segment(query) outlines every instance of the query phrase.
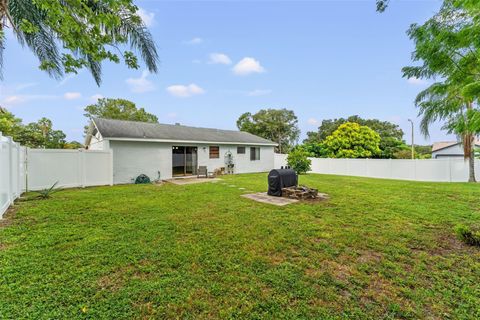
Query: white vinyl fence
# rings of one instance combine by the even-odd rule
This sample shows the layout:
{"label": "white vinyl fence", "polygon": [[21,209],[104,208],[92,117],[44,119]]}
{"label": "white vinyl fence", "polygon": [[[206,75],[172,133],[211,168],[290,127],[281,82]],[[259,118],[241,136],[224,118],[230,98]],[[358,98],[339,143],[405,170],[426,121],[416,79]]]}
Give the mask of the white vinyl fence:
{"label": "white vinyl fence", "polygon": [[70,150],[56,149],[32,149],[23,147],[8,137],[3,137],[0,133],[0,219],[10,205],[26,190],[38,190],[50,187],[57,182],[57,187],[70,188],[113,184],[113,160],[111,151]]}
{"label": "white vinyl fence", "polygon": [[[312,162],[311,169],[311,173],[328,174],[392,179],[422,181],[441,182],[464,182],[468,181],[468,162],[463,159],[417,159],[413,160],[409,159],[341,159],[319,158],[310,158]],[[274,167],[279,168],[287,164],[286,159],[288,155],[280,154],[275,154]],[[475,169],[477,181],[480,181],[480,161],[476,160]]]}
{"label": "white vinyl fence", "polygon": [[21,195],[25,187],[24,181],[25,173],[24,167],[25,163],[25,148],[14,142],[11,138],[2,136],[0,132],[0,218],[2,218],[3,214],[13,202],[17,198]]}
{"label": "white vinyl fence", "polygon": [[51,187],[56,182],[58,182],[57,187],[67,188],[106,185],[113,185],[113,164],[111,151],[70,150],[58,149],[27,149],[27,183],[28,190],[38,190]]}

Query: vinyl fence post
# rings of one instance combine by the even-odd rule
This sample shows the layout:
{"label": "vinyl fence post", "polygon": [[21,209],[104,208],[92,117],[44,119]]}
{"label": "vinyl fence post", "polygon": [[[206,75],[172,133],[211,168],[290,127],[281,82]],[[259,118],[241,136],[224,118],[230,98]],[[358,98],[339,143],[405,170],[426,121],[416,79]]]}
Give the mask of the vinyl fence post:
{"label": "vinyl fence post", "polygon": [[113,182],[113,151],[112,149],[108,149],[109,151],[109,168],[110,176],[109,174],[110,182],[110,186],[113,186],[114,183]]}
{"label": "vinyl fence post", "polygon": [[449,182],[452,182],[452,161],[450,160],[453,160],[449,157],[448,158],[449,175]]}
{"label": "vinyl fence post", "polygon": [[84,151],[80,149],[79,152],[79,157],[80,157],[79,161],[81,176],[81,187],[84,188],[86,187],[86,155]]}
{"label": "vinyl fence post", "polygon": [[11,137],[5,137],[7,138],[8,150],[8,164],[9,174],[8,195],[8,200],[10,204],[13,204],[14,200],[13,189],[14,191],[13,182],[13,165],[14,165],[12,160],[13,156],[13,149],[12,147],[13,141]]}

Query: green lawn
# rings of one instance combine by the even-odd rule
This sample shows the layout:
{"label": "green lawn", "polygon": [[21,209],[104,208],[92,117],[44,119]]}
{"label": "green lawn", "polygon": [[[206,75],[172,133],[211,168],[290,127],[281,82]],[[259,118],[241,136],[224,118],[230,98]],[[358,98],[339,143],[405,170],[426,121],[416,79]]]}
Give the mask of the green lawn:
{"label": "green lawn", "polygon": [[226,176],[224,182],[181,186],[168,184],[162,186],[136,185],[63,190],[48,200],[27,201],[16,205],[14,211],[0,229],[0,319],[92,319],[171,318],[194,319],[210,318],[293,319],[380,318],[478,319],[480,315],[480,249],[464,245],[455,238],[452,229],[457,223],[480,224],[480,185],[406,182],[334,176],[311,175],[301,176],[300,182],[318,188],[332,197],[327,202],[295,204],[280,208],[239,197],[245,191],[266,191],[266,174]]}

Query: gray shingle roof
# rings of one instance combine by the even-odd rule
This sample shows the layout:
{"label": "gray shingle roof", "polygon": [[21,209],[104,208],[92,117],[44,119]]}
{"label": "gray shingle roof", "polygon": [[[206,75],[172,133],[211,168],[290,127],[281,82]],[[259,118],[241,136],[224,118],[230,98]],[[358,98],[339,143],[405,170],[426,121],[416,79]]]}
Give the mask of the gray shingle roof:
{"label": "gray shingle roof", "polygon": [[277,145],[273,142],[246,132],[194,127],[179,125],[160,124],[130,121],[95,118],[93,121],[104,139],[112,138],[157,140],[178,141],[212,142],[221,143],[263,144]]}

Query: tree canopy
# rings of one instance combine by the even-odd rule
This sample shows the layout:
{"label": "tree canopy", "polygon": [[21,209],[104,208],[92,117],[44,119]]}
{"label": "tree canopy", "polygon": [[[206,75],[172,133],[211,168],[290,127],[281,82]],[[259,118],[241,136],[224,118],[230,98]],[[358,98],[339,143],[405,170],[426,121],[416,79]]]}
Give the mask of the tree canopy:
{"label": "tree canopy", "polygon": [[373,158],[378,156],[381,152],[379,145],[381,139],[378,133],[366,126],[362,126],[357,123],[347,122],[342,124],[329,136],[325,140],[324,144],[328,152],[329,157],[336,158]]}
{"label": "tree canopy", "polygon": [[95,104],[89,105],[84,108],[85,114],[83,115],[89,119],[96,118],[101,118],[123,120],[136,121],[154,123],[158,123],[158,118],[153,114],[146,112],[144,108],[137,108],[134,102],[124,99],[100,98]]}
{"label": "tree canopy", "polygon": [[415,65],[403,67],[403,75],[408,78],[419,78],[437,81],[428,88],[419,93],[415,102],[419,110],[419,114],[422,118],[421,125],[422,132],[427,136],[429,127],[433,122],[442,121],[444,129],[461,137],[463,142],[465,158],[469,158],[470,166],[469,181],[475,181],[474,164],[474,139],[480,132],[480,128],[476,123],[475,119],[479,113],[478,103],[480,96],[480,43],[477,38],[480,33],[480,5],[477,1],[463,0],[445,0],[440,10],[422,25],[414,24],[409,29],[408,34],[415,44],[415,50],[412,55],[412,59]]}
{"label": "tree canopy", "polygon": [[[21,45],[26,46],[36,55],[40,63],[40,69],[45,71],[51,76],[57,79],[63,77],[65,73],[76,73],[79,69],[86,68],[90,71],[99,86],[101,82],[102,62],[109,61],[116,63],[122,62],[130,68],[139,69],[137,53],[145,63],[149,72],[157,72],[158,57],[155,44],[144,23],[137,13],[138,7],[133,4],[133,0],[73,0],[63,1],[41,0],[7,0],[0,4],[0,70],[2,65],[2,53],[5,47],[5,28],[9,26]],[[125,49],[129,46],[135,52]]]}
{"label": "tree canopy", "polygon": [[0,107],[0,132],[5,136],[10,136],[12,137],[17,134],[17,133],[20,129],[22,125],[22,120],[19,118],[15,117],[13,113],[12,113],[7,110]]}
{"label": "tree canopy", "polygon": [[279,145],[275,150],[282,153],[288,152],[292,148],[299,137],[300,133],[298,126],[298,119],[293,111],[285,109],[263,109],[252,115],[250,112],[242,114],[237,121],[237,126],[239,130],[248,132],[270,140],[275,142]]}
{"label": "tree canopy", "polygon": [[348,122],[357,123],[362,126],[366,126],[372,129],[378,133],[381,139],[379,145],[381,152],[377,157],[386,158],[393,158],[395,153],[401,150],[403,145],[403,132],[398,125],[387,121],[381,121],[377,119],[364,119],[356,115],[354,115],[347,118],[329,119],[323,120],[321,124],[316,132],[307,132],[307,137],[304,141],[305,144],[317,144],[323,142],[335,131],[343,124]]}
{"label": "tree canopy", "polygon": [[25,125],[20,118],[15,117],[11,112],[0,108],[0,131],[3,135],[12,137],[14,141],[19,143],[24,146],[32,148],[65,149],[82,148],[81,144],[75,141],[67,142],[65,133],[63,131],[54,129],[52,121],[46,118],[42,118],[36,122],[29,123]]}

